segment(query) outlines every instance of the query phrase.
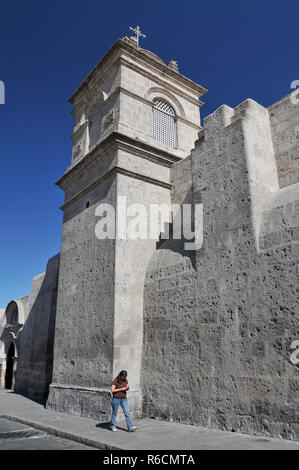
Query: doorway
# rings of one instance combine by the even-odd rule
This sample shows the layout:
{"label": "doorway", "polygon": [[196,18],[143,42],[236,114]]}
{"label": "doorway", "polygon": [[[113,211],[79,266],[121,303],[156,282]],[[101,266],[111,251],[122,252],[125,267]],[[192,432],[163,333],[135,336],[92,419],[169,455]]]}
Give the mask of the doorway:
{"label": "doorway", "polygon": [[5,388],[8,389],[12,389],[13,383],[13,374],[14,364],[15,348],[13,343],[12,342],[8,350],[6,362],[5,384]]}

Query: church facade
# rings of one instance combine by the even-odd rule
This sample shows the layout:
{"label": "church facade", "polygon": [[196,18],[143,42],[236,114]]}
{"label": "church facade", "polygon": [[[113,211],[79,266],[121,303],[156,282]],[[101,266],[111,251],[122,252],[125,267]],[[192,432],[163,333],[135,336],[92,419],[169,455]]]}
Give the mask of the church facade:
{"label": "church facade", "polygon": [[[13,300],[1,311],[0,348],[0,387],[9,388],[37,399],[47,399],[47,408],[106,421],[110,419],[110,383],[120,370],[127,369],[130,386],[129,399],[132,414],[243,432],[298,439],[299,368],[290,358],[294,341],[299,340],[298,312],[299,226],[299,101],[296,90],[267,109],[250,99],[234,108],[222,106],[200,123],[201,97],[207,90],[180,74],[174,60],[167,65],[153,53],[141,48],[133,38],[124,37],[116,42],[71,96],[74,120],[72,163],[56,184],[65,192],[61,252],[49,260],[45,273],[34,278],[31,293],[25,297]],[[186,249],[185,239],[163,237],[162,230],[158,240],[148,237],[133,239],[118,234],[121,219],[135,216],[123,207],[124,200],[127,207],[136,208],[141,204],[147,215],[153,204],[179,208],[203,206],[203,244],[197,250]],[[99,207],[115,209],[118,236],[103,238],[96,237],[96,227],[101,218]],[[173,233],[175,215],[170,213],[163,227]]]}

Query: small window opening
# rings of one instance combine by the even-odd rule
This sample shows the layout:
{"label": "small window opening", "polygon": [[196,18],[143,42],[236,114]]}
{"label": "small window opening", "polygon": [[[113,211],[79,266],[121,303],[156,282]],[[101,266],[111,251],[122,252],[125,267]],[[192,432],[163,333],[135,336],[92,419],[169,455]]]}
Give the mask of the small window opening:
{"label": "small window opening", "polygon": [[175,113],[173,109],[168,103],[161,99],[157,99],[154,101],[153,114],[153,136],[157,141],[166,145],[172,148],[177,148],[176,125]]}

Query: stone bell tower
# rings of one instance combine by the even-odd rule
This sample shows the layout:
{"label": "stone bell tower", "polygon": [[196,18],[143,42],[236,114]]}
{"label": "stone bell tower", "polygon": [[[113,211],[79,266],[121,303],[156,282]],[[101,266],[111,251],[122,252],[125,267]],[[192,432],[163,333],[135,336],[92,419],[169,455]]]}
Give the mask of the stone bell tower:
{"label": "stone bell tower", "polygon": [[58,411],[71,413],[106,421],[110,416],[110,382],[122,368],[127,370],[130,386],[129,401],[133,414],[141,414],[141,388],[140,383],[143,324],[143,287],[148,262],[156,248],[156,240],[136,240],[121,238],[99,240],[94,233],[98,219],[95,209],[101,204],[111,204],[118,211],[122,210],[117,204],[119,196],[125,197],[127,207],[135,203],[142,203],[146,209],[153,203],[170,203],[170,169],[173,164],[189,155],[200,129],[199,98],[206,90],[179,73],[176,61],[171,60],[168,66],[153,53],[141,48],[136,40],[125,36],[116,42],[78,87],[69,100],[73,105],[74,125],[72,163],[56,184],[65,191],[65,201],[62,207],[64,213],[58,291],[53,376],[47,406]]}

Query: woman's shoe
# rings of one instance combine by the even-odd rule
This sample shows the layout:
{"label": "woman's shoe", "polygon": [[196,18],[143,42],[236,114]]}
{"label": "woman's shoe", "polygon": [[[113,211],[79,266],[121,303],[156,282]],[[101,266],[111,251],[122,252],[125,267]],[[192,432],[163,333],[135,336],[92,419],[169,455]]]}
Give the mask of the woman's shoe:
{"label": "woman's shoe", "polygon": [[128,432],[134,432],[137,428],[137,426],[133,426],[132,428],[128,429]]}
{"label": "woman's shoe", "polygon": [[111,429],[113,432],[117,432],[117,429],[115,428],[111,428]]}

